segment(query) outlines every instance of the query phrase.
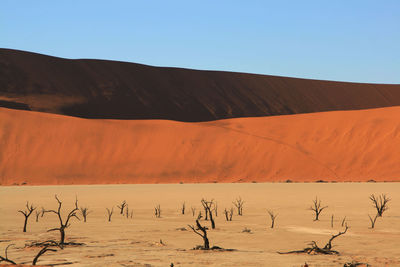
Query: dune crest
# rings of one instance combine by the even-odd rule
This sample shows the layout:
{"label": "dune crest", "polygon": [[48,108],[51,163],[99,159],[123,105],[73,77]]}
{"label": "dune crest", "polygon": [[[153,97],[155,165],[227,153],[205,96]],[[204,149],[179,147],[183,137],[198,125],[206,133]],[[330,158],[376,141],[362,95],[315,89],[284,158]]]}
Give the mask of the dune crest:
{"label": "dune crest", "polygon": [[132,121],[112,120],[91,120],[51,114],[0,108],[0,181],[2,185],[23,184],[33,185],[70,184],[161,183],[283,181],[289,179],[295,181],[314,181],[318,180],[337,181],[367,181],[371,179],[378,181],[398,181],[400,176],[400,168],[398,152],[400,145],[400,107],[354,111],[339,111],[283,116],[232,119],[209,122],[189,123],[161,120],[136,120]]}
{"label": "dune crest", "polygon": [[296,114],[340,110],[354,110],[396,106],[400,106],[400,84],[373,84],[326,81],[219,71],[205,71],[179,68],[157,67],[125,62],[81,59],[76,60],[66,59],[10,49],[0,49],[0,107],[38,111],[86,118],[109,119],[164,119],[191,122],[209,121],[232,118]]}

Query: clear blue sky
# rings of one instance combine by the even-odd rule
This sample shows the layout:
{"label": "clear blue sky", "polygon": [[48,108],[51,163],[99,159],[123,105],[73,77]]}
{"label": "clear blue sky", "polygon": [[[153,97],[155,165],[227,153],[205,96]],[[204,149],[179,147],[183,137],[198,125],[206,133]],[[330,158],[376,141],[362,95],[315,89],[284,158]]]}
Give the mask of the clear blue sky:
{"label": "clear blue sky", "polygon": [[67,1],[43,0],[0,0],[0,47],[24,50],[68,58],[95,58],[127,61],[159,66],[171,66],[200,69],[222,70],[343,81],[390,83],[400,83],[400,0],[330,0],[257,1],[229,0],[174,1],[170,0],[154,1],[149,0],[131,1],[71,0]]}

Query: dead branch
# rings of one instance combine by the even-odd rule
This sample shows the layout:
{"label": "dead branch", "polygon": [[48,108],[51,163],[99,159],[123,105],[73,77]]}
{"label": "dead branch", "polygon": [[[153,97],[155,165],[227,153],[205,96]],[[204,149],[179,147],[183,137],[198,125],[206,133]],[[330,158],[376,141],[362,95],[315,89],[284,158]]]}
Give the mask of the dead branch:
{"label": "dead branch", "polygon": [[5,257],[1,256],[0,257],[0,264],[3,261],[10,263],[14,265],[16,265],[16,263],[8,258],[8,248],[14,245],[15,244],[9,244],[5,249]]}
{"label": "dead branch", "polygon": [[159,203],[154,209],[155,209],[155,214],[156,218],[160,218],[161,216],[161,208]]}
{"label": "dead branch", "polygon": [[332,243],[334,239],[346,233],[349,227],[346,225],[344,231],[340,232],[337,234],[332,236],[327,243],[323,248],[320,248],[315,241],[311,241],[310,246],[311,247],[307,247],[302,250],[291,251],[287,252],[278,252],[276,253],[283,254],[297,254],[301,253],[314,254],[326,254],[330,255],[335,254],[339,254],[339,252],[334,250],[332,250]]}
{"label": "dead branch", "polygon": [[383,214],[388,208],[387,204],[391,199],[386,196],[386,194],[382,194],[377,197],[373,194],[368,198],[373,202],[373,206],[376,208],[378,216],[381,217],[382,217]]}
{"label": "dead branch", "polygon": [[274,228],[275,222],[275,220],[277,216],[278,215],[273,212],[274,211],[268,210],[268,214],[270,215],[271,221],[271,227],[269,228]]}
{"label": "dead branch", "polygon": [[181,214],[184,215],[185,213],[185,211],[186,207],[185,202],[182,203]]}
{"label": "dead branch", "polygon": [[240,196],[239,198],[238,198],[233,202],[232,203],[236,206],[237,210],[239,216],[242,216],[243,212],[243,208],[244,202],[241,198]]}
{"label": "dead branch", "polygon": [[343,227],[345,223],[346,219],[346,216],[345,216],[342,221],[341,226]]}
{"label": "dead branch", "polygon": [[92,212],[86,207],[80,207],[80,211],[84,220],[85,223],[87,220],[87,216]]}
{"label": "dead branch", "polygon": [[214,206],[214,210],[213,208],[216,217],[218,217],[218,204],[219,203],[215,202]]}
{"label": "dead branch", "polygon": [[29,217],[36,208],[37,207],[33,207],[32,203],[29,207],[29,203],[27,200],[26,205],[26,210],[19,210],[17,211],[24,215],[24,221],[23,232],[26,232],[27,225],[28,219]]}
{"label": "dead branch", "polygon": [[111,210],[107,208],[106,208],[108,215],[108,222],[111,222],[111,218],[113,213],[113,206]]}
{"label": "dead branch", "polygon": [[40,211],[36,210],[35,213],[35,219],[36,217],[35,221],[38,222],[39,216],[43,213]]}
{"label": "dead branch", "polygon": [[117,205],[117,206],[120,210],[120,214],[124,215],[122,214],[124,213],[124,209],[127,205],[127,204],[125,200],[120,204],[122,205]]}
{"label": "dead branch", "polygon": [[321,207],[321,200],[318,200],[317,196],[314,201],[313,199],[313,207],[312,205],[309,209],[315,212],[315,217],[314,221],[315,221],[319,220],[319,216],[322,211],[326,208],[329,206],[327,206]]}
{"label": "dead branch", "polygon": [[232,221],[233,213],[233,208],[230,208],[229,212],[225,207],[224,212],[226,220],[227,221]]}
{"label": "dead branch", "polygon": [[193,218],[195,216],[196,208],[195,207],[191,207],[192,214]]}
{"label": "dead branch", "polygon": [[369,214],[368,216],[370,220],[371,224],[371,227],[369,228],[374,229],[376,221],[379,216],[377,213],[373,219]]}
{"label": "dead branch", "polygon": [[59,220],[60,226],[61,227],[57,228],[49,229],[48,232],[53,231],[59,231],[60,233],[60,240],[59,244],[62,245],[66,244],[65,241],[65,229],[69,227],[70,226],[69,222],[71,218],[75,218],[79,220],[80,220],[76,213],[79,210],[78,205],[78,201],[76,197],[75,205],[74,209],[71,210],[68,214],[64,222],[61,215],[62,202],[58,199],[57,195],[55,195],[55,197],[58,203],[58,209],[56,210],[45,210],[45,213],[52,213],[56,214]]}
{"label": "dead branch", "polygon": [[202,204],[206,214],[206,218],[208,217],[207,214],[209,215],[211,223],[212,229],[215,229],[215,222],[213,218],[212,212],[212,208],[214,204],[213,199],[210,201],[204,200],[206,199],[202,199],[201,201],[201,205]]}
{"label": "dead branch", "polygon": [[349,227],[348,227],[346,223],[345,228],[345,230],[335,235],[332,235],[332,236],[324,247],[323,249],[327,250],[331,250],[332,248],[332,242],[333,240],[341,235],[345,234],[347,231]]}
{"label": "dead branch", "polygon": [[[207,235],[207,228],[200,225],[199,220],[196,220],[196,229],[194,226],[190,225],[188,225],[192,230],[193,232],[197,234],[203,238],[203,242],[204,242],[203,248],[206,250],[210,249],[209,242]],[[201,232],[201,233],[198,231],[196,230],[200,230]]]}
{"label": "dead branch", "polygon": [[[47,245],[40,250],[38,254],[37,254],[33,260],[32,265],[36,265],[37,262],[40,256],[41,256],[48,251],[56,252],[58,250],[49,248],[51,246],[56,246],[53,244],[49,244]],[[55,245],[59,247],[62,249],[63,249],[59,244]]]}

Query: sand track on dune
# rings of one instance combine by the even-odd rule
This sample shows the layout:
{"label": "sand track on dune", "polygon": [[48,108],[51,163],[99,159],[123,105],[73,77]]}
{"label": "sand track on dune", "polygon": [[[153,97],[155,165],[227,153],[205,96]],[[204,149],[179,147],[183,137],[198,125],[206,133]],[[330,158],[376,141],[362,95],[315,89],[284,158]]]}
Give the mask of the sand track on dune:
{"label": "sand track on dune", "polygon": [[338,181],[398,181],[400,176],[400,168],[398,152],[400,147],[400,123],[397,118],[400,114],[400,107],[353,111],[339,111],[271,117],[230,119],[210,122],[188,123],[164,120],[91,120],[37,112],[0,108],[0,182],[4,185],[15,184],[73,184],[218,182],[284,181],[288,179],[295,181],[333,180]]}

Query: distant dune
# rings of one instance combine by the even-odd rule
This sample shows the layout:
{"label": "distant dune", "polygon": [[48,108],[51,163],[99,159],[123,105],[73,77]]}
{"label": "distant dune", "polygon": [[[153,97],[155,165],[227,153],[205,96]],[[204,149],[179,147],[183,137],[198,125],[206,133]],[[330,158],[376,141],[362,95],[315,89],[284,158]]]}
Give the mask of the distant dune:
{"label": "distant dune", "polygon": [[295,181],[367,181],[371,179],[378,181],[400,181],[400,159],[399,155],[400,139],[400,107],[353,111],[338,111],[295,115],[221,120],[212,122],[190,123],[162,120],[91,120],[37,112],[0,108],[0,181],[2,185],[19,184],[25,183],[29,185],[46,184],[76,184],[210,182],[245,182],[284,181],[288,179]]}
{"label": "distant dune", "polygon": [[294,114],[338,110],[352,110],[396,106],[400,106],[400,85],[367,84],[324,81],[217,71],[203,71],[174,68],[163,68],[123,62],[100,60],[70,60],[21,51],[0,48],[0,106],[5,107],[38,111],[88,118],[131,119],[164,119],[197,122],[231,118]]}

